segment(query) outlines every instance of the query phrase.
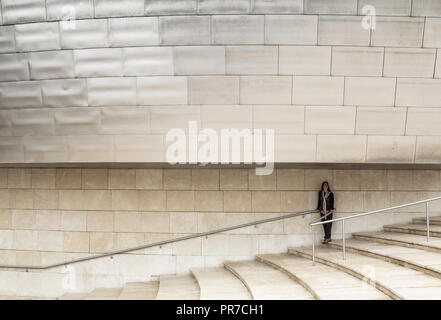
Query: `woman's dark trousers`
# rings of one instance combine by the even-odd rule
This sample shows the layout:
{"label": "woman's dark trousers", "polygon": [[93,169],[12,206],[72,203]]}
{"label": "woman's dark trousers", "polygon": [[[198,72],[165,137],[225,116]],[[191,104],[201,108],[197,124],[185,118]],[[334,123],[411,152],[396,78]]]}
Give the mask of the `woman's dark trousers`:
{"label": "woman's dark trousers", "polygon": [[[323,224],[324,231],[325,235],[324,238],[326,239],[330,239],[331,237],[331,232],[332,222],[330,223]],[[321,221],[333,220],[332,219],[333,214],[331,213],[326,217],[321,219]]]}

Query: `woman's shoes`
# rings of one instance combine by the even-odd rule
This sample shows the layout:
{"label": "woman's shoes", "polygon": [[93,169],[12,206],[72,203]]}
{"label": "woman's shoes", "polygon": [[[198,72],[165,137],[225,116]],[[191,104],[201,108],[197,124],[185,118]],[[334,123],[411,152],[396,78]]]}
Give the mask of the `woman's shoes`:
{"label": "woman's shoes", "polygon": [[331,242],[331,238],[327,238],[329,239],[324,239],[322,243],[323,244],[329,244],[327,243]]}

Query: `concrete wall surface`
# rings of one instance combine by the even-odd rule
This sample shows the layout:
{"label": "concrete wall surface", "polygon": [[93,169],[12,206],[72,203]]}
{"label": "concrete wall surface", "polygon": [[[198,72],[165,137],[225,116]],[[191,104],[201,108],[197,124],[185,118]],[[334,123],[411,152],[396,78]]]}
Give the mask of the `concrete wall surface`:
{"label": "concrete wall surface", "polygon": [[[64,168],[2,168],[0,174],[0,264],[39,266],[183,236],[315,208],[321,181],[327,180],[335,194],[336,217],[339,217],[438,196],[441,190],[440,170],[364,170],[310,169],[277,169],[270,175],[256,177],[254,169],[104,169]],[[49,296],[56,297],[67,291],[85,291],[104,286],[111,287],[123,285],[126,281],[149,281],[153,275],[185,273],[192,267],[221,265],[224,260],[253,259],[255,254],[285,252],[289,246],[311,245],[312,237],[309,222],[319,216],[315,214],[304,218],[298,217],[156,247],[46,270],[26,270],[0,269],[0,295]],[[346,221],[345,230],[348,236],[351,232],[381,230],[383,225],[410,221],[412,217],[425,216],[425,204]],[[439,216],[441,212],[441,200],[430,203],[430,214]],[[341,238],[341,223],[333,223],[333,239]],[[315,241],[320,241],[323,234],[322,227],[317,226]]]}

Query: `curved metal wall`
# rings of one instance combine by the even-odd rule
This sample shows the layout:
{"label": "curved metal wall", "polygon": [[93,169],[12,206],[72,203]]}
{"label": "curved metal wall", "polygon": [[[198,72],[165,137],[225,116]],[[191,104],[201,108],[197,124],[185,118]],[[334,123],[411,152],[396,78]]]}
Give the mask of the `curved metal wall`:
{"label": "curved metal wall", "polygon": [[[441,6],[439,1],[407,0],[381,1],[349,0],[328,1],[320,0],[180,0],[82,1],[64,0],[1,0],[0,57],[0,161],[3,165],[22,163],[164,162],[166,148],[165,133],[171,128],[187,128],[189,120],[196,120],[200,128],[275,128],[276,162],[418,163],[439,163],[441,158],[441,54]],[[371,5],[375,10],[375,29],[366,28],[365,5]]]}

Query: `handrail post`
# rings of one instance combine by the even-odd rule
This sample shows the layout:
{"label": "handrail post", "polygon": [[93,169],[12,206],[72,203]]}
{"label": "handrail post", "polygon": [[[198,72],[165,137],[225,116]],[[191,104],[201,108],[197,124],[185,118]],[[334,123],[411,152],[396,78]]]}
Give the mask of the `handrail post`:
{"label": "handrail post", "polygon": [[426,204],[426,232],[427,242],[431,241],[430,240],[430,232],[429,227],[430,223],[429,212],[429,201],[427,201]]}
{"label": "handrail post", "polygon": [[345,243],[345,220],[342,220],[342,242],[343,256],[343,260],[346,260],[346,256]]}
{"label": "handrail post", "polygon": [[314,230],[314,226],[311,226],[312,243],[312,264],[314,267],[315,263],[315,239]]}

